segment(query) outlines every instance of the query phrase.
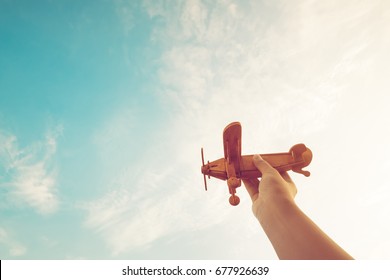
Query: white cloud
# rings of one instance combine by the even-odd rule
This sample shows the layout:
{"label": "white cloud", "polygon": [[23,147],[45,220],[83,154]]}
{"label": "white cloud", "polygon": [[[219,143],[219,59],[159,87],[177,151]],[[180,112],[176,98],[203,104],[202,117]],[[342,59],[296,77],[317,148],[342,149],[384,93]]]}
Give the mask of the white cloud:
{"label": "white cloud", "polygon": [[[19,257],[25,255],[27,251],[27,248],[12,238],[6,230],[2,227],[0,227],[0,245],[2,245],[6,247],[8,251],[9,257]],[[5,257],[6,259],[6,256],[2,255],[3,259]]]}
{"label": "white cloud", "polygon": [[[81,208],[87,211],[86,226],[99,232],[105,240],[114,256],[147,246],[155,241],[174,233],[198,230],[219,223],[229,212],[222,214],[217,217],[207,217],[207,211],[222,211],[222,205],[216,206],[215,199],[211,199],[202,205],[198,205],[200,197],[204,195],[200,184],[194,184],[193,181],[188,181],[186,176],[181,176],[181,172],[173,169],[176,165],[169,167],[167,162],[175,162],[174,158],[165,159],[155,158],[147,162],[139,161],[137,171],[130,167],[126,169],[115,179],[113,184],[116,188],[110,187],[111,190],[99,199],[82,204]],[[152,154],[161,149],[153,149]],[[197,216],[192,214],[197,211]]]}
{"label": "white cloud", "polygon": [[[389,41],[383,35],[388,28],[385,22],[389,9],[383,2],[361,1],[358,6],[351,2],[327,1],[251,1],[243,2],[225,0],[216,2],[196,1],[177,2],[173,1],[144,1],[144,5],[150,17],[159,17],[164,24],[155,27],[152,39],[164,48],[160,71],[160,95],[172,112],[172,118],[165,128],[170,132],[159,136],[159,145],[145,153],[145,157],[134,165],[123,168],[113,181],[119,190],[110,191],[104,197],[83,206],[88,212],[86,225],[99,231],[115,255],[149,244],[163,237],[183,231],[197,231],[234,220],[237,225],[230,233],[238,233],[242,227],[249,230],[249,237],[257,234],[256,229],[248,229],[241,212],[223,203],[228,197],[225,183],[213,181],[208,193],[201,192],[200,156],[199,151],[202,144],[206,149],[206,160],[222,157],[222,128],[231,121],[241,121],[243,125],[243,153],[286,151],[295,143],[308,141],[316,147],[315,160],[309,169],[318,176],[310,181],[315,191],[302,191],[301,202],[305,208],[321,205],[321,210],[311,209],[312,213],[344,240],[352,232],[337,226],[341,224],[326,211],[326,198],[319,201],[318,194],[332,200],[333,212],[340,212],[353,189],[360,185],[357,175],[350,181],[355,168],[362,175],[362,170],[354,156],[355,148],[372,146],[372,142],[355,141],[365,128],[369,135],[381,136],[380,144],[384,144],[388,138],[385,130],[379,131],[386,120],[375,122],[379,113],[367,112],[367,105],[379,108],[379,112],[386,115],[387,96],[378,94],[367,96],[364,90],[371,86],[383,93],[385,63],[381,61],[382,57],[388,58],[384,45],[389,47]],[[337,185],[329,181],[329,174],[338,175]],[[367,87],[359,89],[359,83],[364,80]],[[239,189],[239,196],[246,197],[245,190]],[[359,205],[350,200],[350,206],[359,209]],[[296,179],[303,184],[310,179]],[[259,253],[258,257],[274,257]],[[359,197],[363,193],[357,192],[354,197]],[[389,150],[384,147],[384,153],[389,154]],[[217,189],[220,184],[226,188]]]}
{"label": "white cloud", "polygon": [[48,132],[44,141],[39,142],[24,149],[19,149],[16,136],[4,132],[0,132],[0,137],[2,144],[0,148],[1,167],[5,170],[5,177],[3,178],[0,186],[6,190],[8,204],[14,203],[19,206],[26,204],[42,214],[47,214],[55,212],[58,207],[58,199],[56,191],[56,170],[53,162],[53,157],[56,153],[57,137],[63,132],[60,126]]}
{"label": "white cloud", "polygon": [[[155,36],[165,47],[160,74],[162,83],[161,96],[171,102],[180,117],[173,122],[172,140],[178,143],[177,149],[183,155],[178,166],[189,166],[198,160],[198,154],[189,157],[188,151],[194,151],[203,144],[210,159],[222,154],[221,131],[228,122],[237,120],[243,123],[243,152],[275,152],[301,141],[315,146],[315,162],[309,168],[318,178],[310,178],[316,187],[310,197],[304,195],[303,205],[318,205],[316,192],[332,199],[335,213],[345,206],[345,200],[349,201],[349,206],[360,212],[361,206],[348,197],[354,192],[354,197],[367,196],[366,192],[355,191],[363,182],[357,174],[369,173],[369,178],[376,178],[379,172],[373,165],[368,171],[356,157],[356,152],[363,149],[374,162],[383,163],[383,159],[390,155],[390,151],[386,142],[390,138],[387,129],[390,116],[385,104],[389,104],[387,79],[389,55],[385,49],[390,46],[388,24],[390,5],[381,1],[361,1],[357,4],[353,1],[249,1],[243,2],[225,0],[204,4],[197,2],[187,2],[191,7],[164,8],[150,1],[147,6],[150,15],[162,17],[165,21],[164,29],[158,27]],[[335,229],[341,223],[332,220],[332,215],[324,210],[328,206],[324,205],[319,210],[328,228]],[[345,241],[353,232],[340,227],[334,231]],[[337,185],[327,180],[332,173],[338,178]],[[353,214],[349,218],[359,228]],[[364,181],[369,186],[382,184]],[[303,184],[309,180],[296,179]],[[376,197],[371,191],[369,196]],[[387,176],[382,171],[380,176]]]}
{"label": "white cloud", "polygon": [[122,23],[123,30],[126,37],[134,26],[134,2],[128,1],[116,0],[115,2],[116,8],[116,12]]}

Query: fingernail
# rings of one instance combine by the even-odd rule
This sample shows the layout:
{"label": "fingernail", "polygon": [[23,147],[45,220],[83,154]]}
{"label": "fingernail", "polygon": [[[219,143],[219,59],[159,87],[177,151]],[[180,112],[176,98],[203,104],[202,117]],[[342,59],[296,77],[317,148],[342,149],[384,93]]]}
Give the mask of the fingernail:
{"label": "fingernail", "polygon": [[255,154],[253,157],[253,160],[258,162],[259,161],[263,161],[263,159],[259,154]]}

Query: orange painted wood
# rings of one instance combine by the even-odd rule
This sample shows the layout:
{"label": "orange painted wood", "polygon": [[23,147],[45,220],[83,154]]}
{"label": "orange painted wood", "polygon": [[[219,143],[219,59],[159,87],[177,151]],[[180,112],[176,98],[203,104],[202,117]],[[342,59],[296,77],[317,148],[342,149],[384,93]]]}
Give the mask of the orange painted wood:
{"label": "orange painted wood", "polygon": [[[201,171],[204,176],[213,177],[223,180],[227,180],[229,191],[231,195],[229,200],[232,205],[237,205],[239,202],[239,198],[235,195],[236,191],[235,189],[241,185],[241,179],[260,178],[262,175],[254,165],[252,159],[254,155],[241,155],[241,124],[238,122],[234,122],[225,127],[223,134],[224,157],[205,164],[203,157],[203,148],[202,151],[202,164]],[[303,144],[297,144],[290,148],[289,152],[284,153],[262,154],[261,155],[263,159],[280,172],[288,171],[291,170],[295,172],[300,173],[306,176],[310,176],[310,172],[301,169],[309,165],[312,159],[312,151]],[[205,187],[207,191],[206,179],[205,181]]]}

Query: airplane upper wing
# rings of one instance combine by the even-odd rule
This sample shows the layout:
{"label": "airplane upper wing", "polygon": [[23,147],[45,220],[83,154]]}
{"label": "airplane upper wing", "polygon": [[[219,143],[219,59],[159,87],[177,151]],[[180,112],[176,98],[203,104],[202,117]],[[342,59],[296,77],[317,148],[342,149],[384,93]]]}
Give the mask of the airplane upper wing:
{"label": "airplane upper wing", "polygon": [[224,155],[225,159],[229,162],[236,162],[238,165],[239,163],[238,159],[241,157],[241,124],[238,122],[233,122],[226,127],[223,132]]}

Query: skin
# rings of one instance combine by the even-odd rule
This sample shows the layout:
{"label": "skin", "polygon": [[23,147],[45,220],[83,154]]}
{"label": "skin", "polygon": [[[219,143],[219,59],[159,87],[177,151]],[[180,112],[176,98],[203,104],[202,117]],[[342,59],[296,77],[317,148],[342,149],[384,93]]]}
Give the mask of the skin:
{"label": "skin", "polygon": [[320,229],[316,224],[299,209],[294,200],[297,189],[287,172],[280,173],[265,161],[258,155],[253,156],[253,162],[262,174],[262,179],[243,180],[245,186],[253,202],[252,209],[254,214],[268,237],[280,259],[299,259],[307,260],[311,259],[334,260],[351,260],[353,258]]}

